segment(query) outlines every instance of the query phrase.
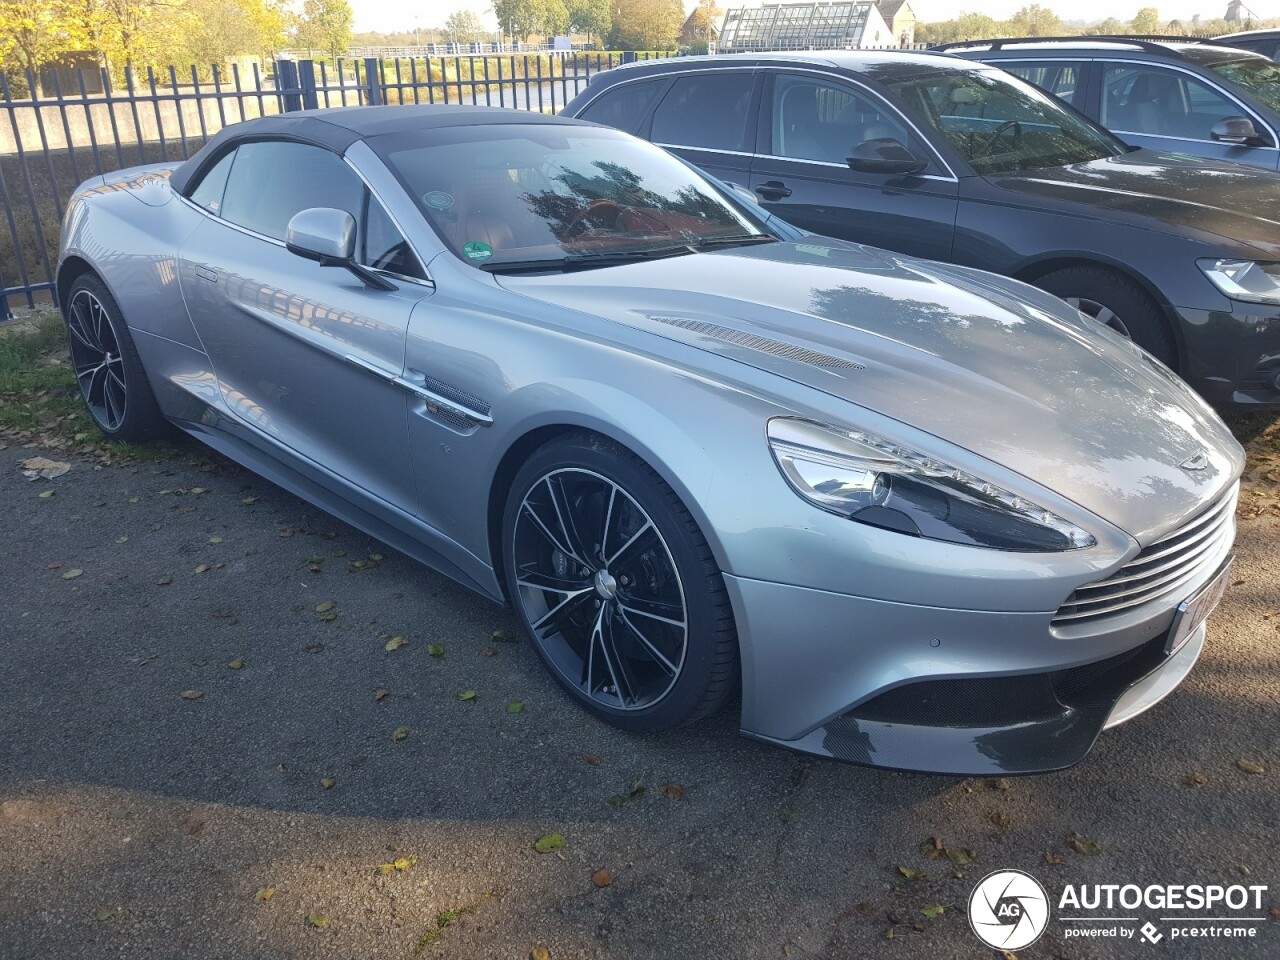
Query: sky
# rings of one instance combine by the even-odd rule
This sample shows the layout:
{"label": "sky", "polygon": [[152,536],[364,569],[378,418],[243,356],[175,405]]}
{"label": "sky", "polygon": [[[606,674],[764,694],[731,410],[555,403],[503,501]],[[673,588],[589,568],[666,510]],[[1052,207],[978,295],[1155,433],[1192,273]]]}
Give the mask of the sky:
{"label": "sky", "polygon": [[[426,0],[425,5],[409,6],[398,0],[351,0],[357,31],[389,31],[419,27],[442,26],[448,14],[457,9],[470,9],[479,15],[487,26],[496,29],[496,21],[490,9],[492,0]],[[1067,20],[1100,20],[1107,17],[1129,20],[1142,6],[1155,5],[1164,19],[1180,18],[1187,21],[1198,12],[1206,20],[1222,16],[1227,8],[1227,0],[1081,0],[1066,2],[1038,0]],[[1032,0],[910,0],[920,20],[946,20],[964,11],[981,12],[997,18],[1006,18]],[[1246,6],[1259,18],[1280,17],[1280,0],[1246,0]],[[737,6],[759,6],[765,0],[717,0],[722,8]],[[685,0],[685,6],[690,11],[697,5],[695,0]]]}

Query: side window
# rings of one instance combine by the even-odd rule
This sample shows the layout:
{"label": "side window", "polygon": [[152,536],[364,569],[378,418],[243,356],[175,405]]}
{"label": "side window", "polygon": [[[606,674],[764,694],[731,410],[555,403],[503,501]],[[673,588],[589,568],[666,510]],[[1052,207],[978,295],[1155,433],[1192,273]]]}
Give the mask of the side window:
{"label": "side window", "polygon": [[289,220],[299,211],[312,207],[331,207],[346,210],[359,222],[362,216],[364,186],[360,179],[336,154],[319,147],[284,141],[265,141],[242,144],[236,151],[236,159],[229,175],[222,203],[222,218],[283,242]]}
{"label": "side window", "polygon": [[1242,109],[1217,90],[1192,76],[1155,67],[1112,64],[1105,67],[1101,123],[1112,130],[1158,136],[1209,141],[1212,125],[1226,116],[1239,116]]}
{"label": "side window", "polygon": [[216,215],[220,214],[226,184],[236,151],[233,150],[227,153],[208,170],[188,198],[193,202]]}
{"label": "side window", "polygon": [[906,145],[910,138],[899,122],[876,103],[846,86],[812,78],[779,74],[775,79],[772,102],[772,153],[778,156],[843,164],[850,151],[865,140],[893,137]]}
{"label": "side window", "polygon": [[1084,64],[1055,61],[1043,63],[1027,63],[1023,62],[1000,64],[1009,72],[1017,76],[1075,106],[1077,96],[1081,91],[1080,80]]}
{"label": "side window", "polygon": [[655,111],[650,138],[656,143],[739,152],[747,151],[747,119],[753,81],[752,73],[735,71],[694,74],[678,78]]}
{"label": "side window", "polygon": [[621,83],[594,100],[581,115],[580,119],[598,123],[628,132],[634,133],[663,82],[659,80]]}

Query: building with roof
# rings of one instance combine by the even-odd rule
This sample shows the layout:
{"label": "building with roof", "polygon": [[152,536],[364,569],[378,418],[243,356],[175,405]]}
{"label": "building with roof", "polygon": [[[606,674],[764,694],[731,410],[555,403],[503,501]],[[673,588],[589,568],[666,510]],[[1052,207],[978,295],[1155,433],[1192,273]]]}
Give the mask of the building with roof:
{"label": "building with roof", "polygon": [[716,45],[717,52],[756,52],[815,49],[862,49],[898,46],[914,42],[915,16],[906,0],[845,0],[841,2],[769,4],[753,8],[731,8],[726,13]]}

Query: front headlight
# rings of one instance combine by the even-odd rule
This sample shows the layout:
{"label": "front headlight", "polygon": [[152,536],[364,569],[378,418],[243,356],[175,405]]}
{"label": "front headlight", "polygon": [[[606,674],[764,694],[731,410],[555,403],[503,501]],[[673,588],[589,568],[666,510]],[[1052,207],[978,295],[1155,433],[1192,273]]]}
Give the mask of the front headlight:
{"label": "front headlight", "polygon": [[1097,540],[1087,531],[1029,501],[980,478],[878,436],[861,431],[848,431],[794,418],[774,418],[768,424],[768,437],[773,456],[786,480],[800,496],[824,510],[871,525],[912,535],[955,543],[1016,551],[1062,551],[1094,546]]}
{"label": "front headlight", "polygon": [[1257,262],[1245,260],[1202,259],[1197,261],[1198,266],[1221,292],[1232,299],[1250,302],[1280,304],[1280,263]]}

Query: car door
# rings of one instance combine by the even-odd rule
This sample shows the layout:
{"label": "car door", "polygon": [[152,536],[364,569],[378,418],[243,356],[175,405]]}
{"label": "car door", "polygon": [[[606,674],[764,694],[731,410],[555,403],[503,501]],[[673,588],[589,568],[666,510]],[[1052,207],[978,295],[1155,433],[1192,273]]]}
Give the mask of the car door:
{"label": "car door", "polygon": [[[758,151],[752,166],[749,186],[767,210],[798,226],[820,234],[862,242],[921,257],[949,260],[957,206],[957,180],[896,109],[866,87],[833,76],[790,71],[771,73],[764,84],[757,139]],[[922,173],[908,176],[859,172],[849,168],[845,158],[862,141],[888,137],[898,140],[930,163]]]}
{"label": "car door", "polygon": [[[402,373],[408,322],[414,306],[432,293],[414,255],[360,177],[336,154],[315,145],[276,140],[242,144],[215,166],[189,197],[209,214],[180,249],[179,278],[191,317],[210,359],[223,403],[256,443],[277,456],[285,450],[377,498],[412,513],[415,497],[407,441],[408,394],[391,380]],[[334,207],[349,211],[357,221],[357,259],[378,270],[396,275],[394,290],[371,289],[342,267],[324,266],[289,252],[284,245],[285,228],[293,214],[310,207]]]}
{"label": "car door", "polygon": [[641,135],[693,163],[719,179],[745,185],[749,177],[754,143],[757,93],[757,75],[752,69],[717,69],[691,72],[675,78],[641,131]]}
{"label": "car door", "polygon": [[[1230,94],[1197,75],[1175,68],[1130,61],[1101,62],[1098,121],[1127,143],[1137,146],[1276,169],[1280,156],[1268,126],[1252,111]],[[1265,145],[1253,146],[1215,141],[1211,135],[1212,126],[1225,117],[1248,117],[1266,141]]]}

